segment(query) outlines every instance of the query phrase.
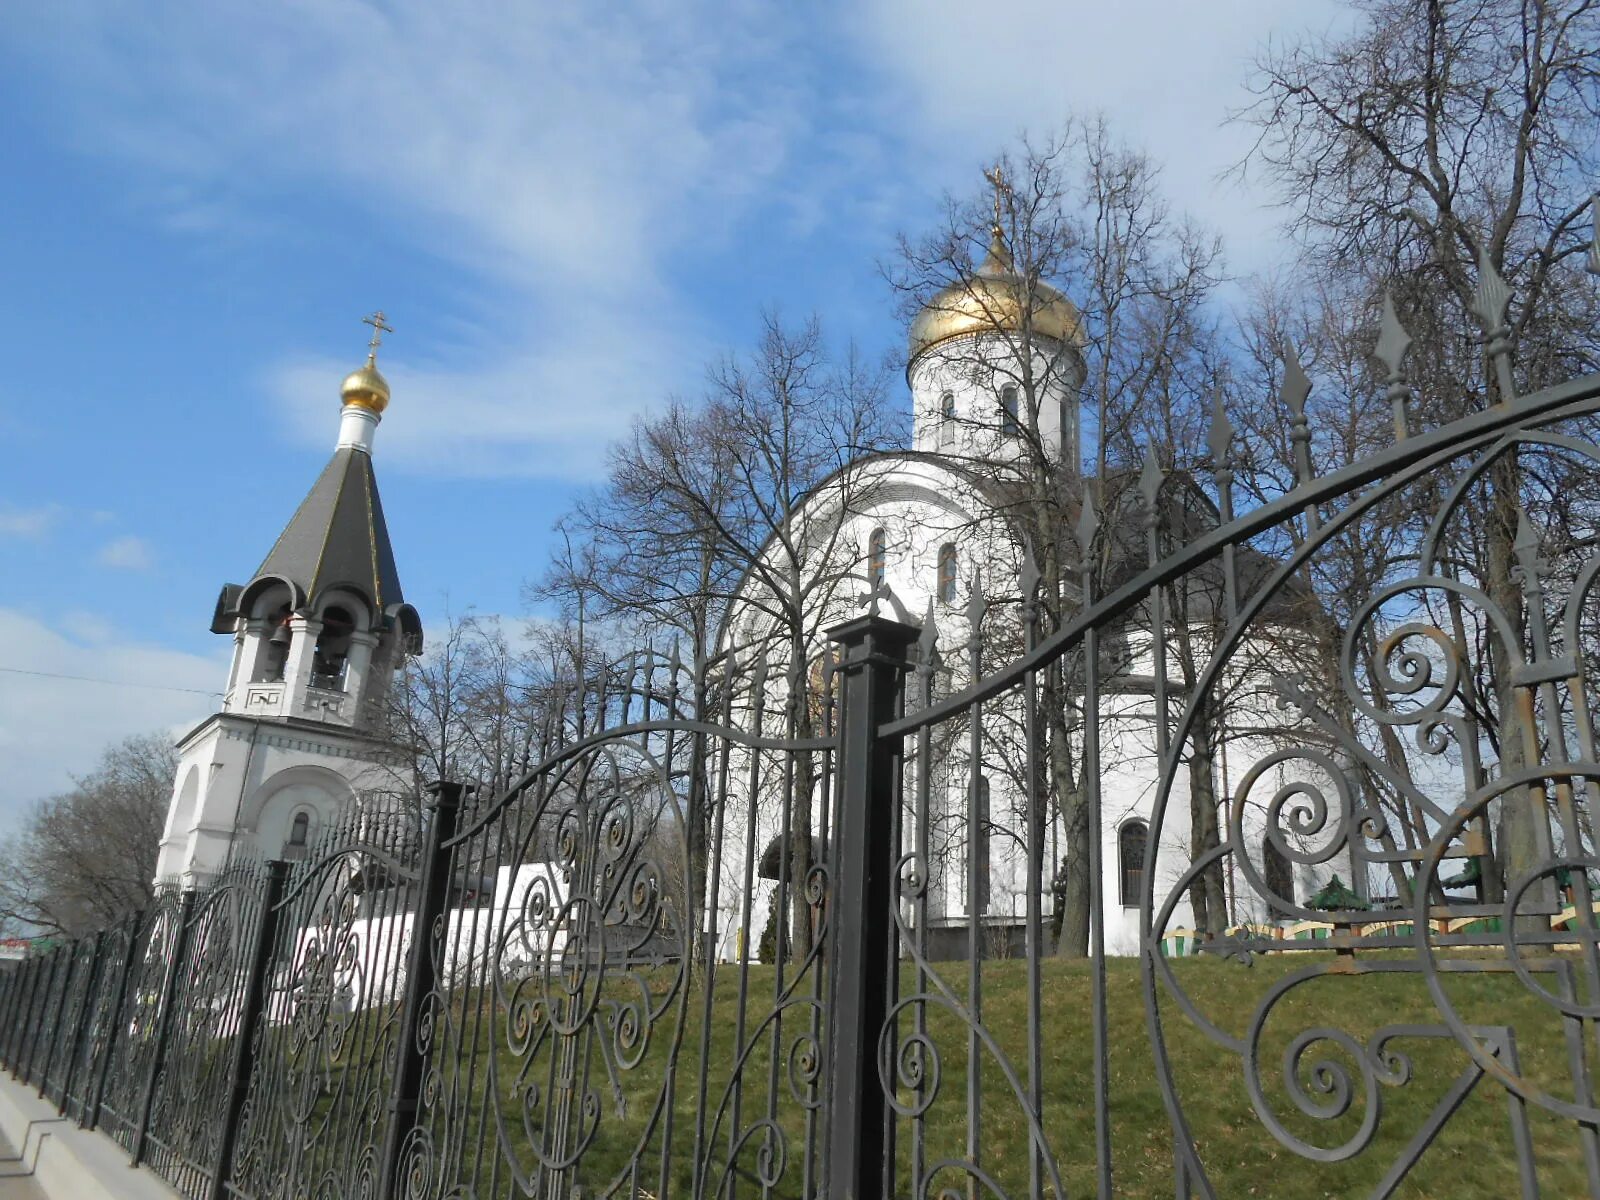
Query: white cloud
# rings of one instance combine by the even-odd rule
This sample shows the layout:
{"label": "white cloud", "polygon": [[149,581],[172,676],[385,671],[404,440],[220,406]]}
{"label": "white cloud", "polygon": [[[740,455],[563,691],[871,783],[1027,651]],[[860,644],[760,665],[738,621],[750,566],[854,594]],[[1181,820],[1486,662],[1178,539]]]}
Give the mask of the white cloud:
{"label": "white cloud", "polygon": [[899,83],[909,123],[931,154],[976,177],[976,162],[1024,130],[1039,134],[1059,128],[1066,116],[1105,112],[1114,132],[1164,166],[1164,189],[1176,210],[1192,214],[1225,236],[1231,263],[1246,270],[1270,266],[1282,251],[1275,214],[1259,187],[1218,178],[1247,154],[1253,134],[1247,126],[1226,123],[1227,114],[1252,101],[1246,85],[1251,60],[1268,38],[1319,30],[1335,21],[1339,8],[1328,0],[1289,6],[1274,0],[1243,0],[1228,4],[1177,3],[1172,0],[1125,0],[1116,4],[1023,0],[997,12],[953,0],[872,0],[857,10],[850,27],[871,58]]}
{"label": "white cloud", "polygon": [[[785,40],[810,29],[806,19],[757,4],[639,2],[613,5],[307,1],[285,6],[232,3],[177,5],[162,22],[136,7],[92,11],[65,5],[8,16],[0,30],[49,63],[77,112],[82,134],[147,169],[146,198],[167,228],[200,236],[235,236],[264,219],[251,196],[325,188],[367,210],[376,222],[428,253],[463,264],[505,293],[479,338],[487,371],[461,351],[426,363],[411,343],[411,378],[390,374],[407,417],[384,432],[386,449],[437,472],[583,475],[638,405],[663,394],[663,371],[694,353],[697,317],[662,281],[666,261],[690,239],[712,239],[767,193],[811,111]],[[293,354],[282,367],[278,397],[322,408],[348,363],[313,380]],[[334,418],[319,412],[306,436],[330,440]]]}
{"label": "white cloud", "polygon": [[143,538],[133,535],[123,535],[102,546],[96,555],[96,562],[102,566],[117,569],[142,571],[150,569],[154,564],[154,555],[150,544]]}
{"label": "white cloud", "polygon": [[[91,769],[103,747],[132,734],[166,731],[175,735],[217,708],[217,697],[162,689],[185,688],[205,693],[217,688],[227,672],[225,651],[209,657],[137,642],[124,635],[114,637],[98,620],[91,630],[74,618],[56,628],[16,610],[0,608],[0,665],[9,669],[0,673],[0,757],[7,766],[0,780],[0,834],[12,827],[31,802],[69,786],[72,777]],[[53,677],[64,675],[116,682],[87,682]],[[18,671],[45,672],[49,675],[22,674]]]}
{"label": "white cloud", "polygon": [[[559,343],[537,354],[520,348],[510,359],[486,356],[482,368],[416,368],[400,363],[383,366],[394,396],[376,439],[376,452],[382,464],[401,463],[409,469],[446,476],[529,476],[573,480],[591,478],[601,469],[606,445],[626,430],[633,416],[669,391],[674,375],[695,359],[690,341],[669,339],[646,327],[622,341],[604,324],[579,321]],[[305,360],[282,367],[266,382],[303,442],[332,448],[337,427],[336,384],[350,364],[326,360]]]}
{"label": "white cloud", "polygon": [[58,505],[50,504],[32,509],[0,508],[0,536],[6,536],[35,539],[45,536],[62,516],[64,510]]}

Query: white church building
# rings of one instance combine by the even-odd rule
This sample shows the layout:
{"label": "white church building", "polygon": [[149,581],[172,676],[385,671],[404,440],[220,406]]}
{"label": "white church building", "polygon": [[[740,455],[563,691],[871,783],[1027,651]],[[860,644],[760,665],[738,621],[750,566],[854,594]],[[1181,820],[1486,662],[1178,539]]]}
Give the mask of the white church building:
{"label": "white church building", "polygon": [[[793,517],[794,541],[832,555],[831,601],[812,623],[806,654],[814,691],[828,628],[861,614],[863,593],[886,593],[878,611],[913,624],[934,621],[943,675],[937,693],[946,696],[974,682],[968,662],[972,589],[979,585],[990,613],[1012,623],[1010,646],[986,633],[979,675],[999,671],[1021,648],[1017,619],[1024,548],[1003,510],[1017,507],[1016,481],[1045,456],[1066,475],[1077,476],[1080,451],[1079,407],[1085,369],[1079,312],[1049,283],[1020,279],[997,221],[986,255],[971,273],[934,296],[911,323],[907,373],[913,417],[910,449],[861,458],[812,491]],[[1021,788],[993,762],[1001,739],[1021,739],[1020,712],[986,714],[982,762],[971,764],[964,731],[935,746],[930,774],[927,945],[935,958],[965,958],[975,922],[986,954],[1020,954],[1029,893]],[[1132,955],[1139,947],[1139,905],[1146,842],[1158,839],[1156,907],[1191,863],[1188,783],[1184,770],[1174,780],[1161,829],[1150,830],[1157,780],[1150,630],[1129,629],[1122,642],[1117,673],[1131,683],[1104,699],[1101,770],[1103,891],[1108,952]],[[734,957],[759,937],[774,890],[784,804],[775,795],[729,806],[716,904],[720,954]],[[781,713],[788,653],[751,571],[727,621],[722,648],[747,662],[752,652],[769,654],[766,713]],[[1215,768],[1218,797],[1271,749],[1243,738],[1228,745]],[[1283,864],[1302,903],[1337,869],[1349,880],[1348,861]],[[1246,837],[1259,850],[1276,773],[1267,772],[1247,804]],[[1041,908],[1047,922],[1055,904],[1050,883],[1066,849],[1058,818],[1047,832]],[[915,843],[915,749],[907,743],[901,850]],[[1270,917],[1249,887],[1240,886],[1239,921]],[[1271,724],[1291,720],[1263,696],[1252,718]],[[1180,898],[1166,926],[1187,929],[1193,921],[1187,898]],[[978,770],[981,829],[972,829],[970,782]],[[766,870],[750,871],[740,846],[755,845]],[[970,895],[969,855],[979,855],[978,895]],[[745,907],[743,880],[755,876],[760,894]]]}
{"label": "white church building", "polygon": [[334,454],[247,584],[223,586],[211,624],[212,632],[233,637],[234,648],[221,709],[184,736],[178,746],[180,761],[156,869],[157,880],[193,884],[220,870],[231,855],[301,858],[318,833],[359,801],[410,786],[395,748],[384,736],[383,713],[393,675],[406,655],[421,652],[422,632],[419,616],[403,597],[373,467],[373,437],[391,396],[375,360],[384,317],[368,318],[375,328],[366,364],[345,378]]}

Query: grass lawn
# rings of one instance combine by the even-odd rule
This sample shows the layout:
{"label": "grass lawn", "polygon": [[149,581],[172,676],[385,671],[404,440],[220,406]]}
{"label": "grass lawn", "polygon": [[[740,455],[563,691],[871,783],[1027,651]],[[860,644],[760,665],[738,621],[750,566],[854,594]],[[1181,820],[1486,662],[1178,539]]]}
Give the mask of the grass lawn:
{"label": "grass lawn", "polygon": [[[673,994],[668,974],[611,976],[601,994],[617,1005],[640,1002],[641,984],[668,1007],[644,1042],[634,1040],[626,1008],[602,1006],[588,1038],[541,1038],[537,1010],[531,1051],[514,1051],[505,1007],[475,993],[456,998],[452,1063],[441,1076],[449,1105],[433,1108],[435,1141],[446,1172],[484,1196],[517,1195],[499,1147],[503,1135],[521,1174],[539,1176],[538,1146],[585,1146],[576,1166],[544,1171],[542,1195],[630,1196],[688,1195],[695,1185],[696,1146],[703,1147],[706,1195],[730,1172],[741,1196],[758,1196],[763,1170],[775,1181],[765,1197],[807,1195],[807,1125],[818,1120],[808,1085],[812,1009],[803,1003],[785,1010],[773,1071],[773,967],[752,967],[741,1042],[736,970],[722,966],[714,981],[711,1022],[704,1023],[701,984]],[[1374,1136],[1364,1151],[1343,1161],[1315,1161],[1272,1136],[1251,1100],[1241,1054],[1208,1038],[1165,992],[1161,1004],[1175,1082],[1206,1171],[1219,1196],[1306,1198],[1369,1195],[1472,1063],[1456,1041],[1421,1028],[1390,1041]],[[1305,1031],[1328,1026],[1364,1045],[1380,1027],[1441,1025],[1437,1007],[1420,975],[1384,970],[1405,960],[1379,955],[1358,962],[1377,971],[1322,975],[1289,989],[1260,1028],[1261,1101],[1289,1136],[1328,1152],[1357,1139],[1370,1110],[1356,1061],[1336,1044],[1319,1039],[1302,1058],[1298,1075],[1313,1102],[1330,1105],[1337,1081],[1314,1067],[1324,1058],[1347,1067],[1354,1088],[1347,1113],[1320,1120],[1298,1110],[1284,1083],[1285,1053]],[[1172,1196],[1172,1135],[1155,1068],[1137,961],[1109,963],[1111,1141],[1117,1197]],[[1043,1133],[1068,1195],[1094,1194],[1094,1116],[1088,965],[1051,961],[1042,967]],[[1029,1195],[1029,1134],[1024,1108],[1005,1076],[1002,1057],[1026,1079],[1026,976],[1023,962],[983,965],[983,1025],[995,1042],[978,1053],[977,1158],[1006,1197]],[[1496,1198],[1520,1194],[1510,1105],[1505,1089],[1486,1076],[1474,1086],[1394,1194],[1407,1197]],[[969,1132],[968,1029],[954,1013],[930,1005],[925,1030],[938,1055],[937,1087],[900,1088],[899,1101],[923,1114],[897,1121],[898,1193],[911,1194],[910,1165],[966,1158]],[[1523,1074],[1557,1098],[1573,1099],[1564,1030],[1553,1009],[1512,974],[1446,973],[1442,984],[1464,1023],[1513,1027]],[[1173,962],[1175,977],[1200,1013],[1227,1037],[1243,1038],[1263,998],[1290,975],[1336,962],[1321,952],[1260,958],[1252,967],[1200,958]],[[1526,1117],[1543,1196],[1566,1198],[1588,1194],[1577,1125],[1531,1104]],[[931,1172],[924,1195],[992,1196],[956,1168]],[[946,984],[964,1001],[966,965],[941,966]],[[597,1097],[596,1109],[559,1103],[563,1094]],[[698,1097],[702,1054],[707,1062],[707,1101]],[[627,1069],[607,1069],[620,1055],[638,1059]],[[1047,1173],[1041,1194],[1056,1195]],[[907,968],[901,994],[915,986]],[[678,1001],[688,1001],[680,1032]]]}

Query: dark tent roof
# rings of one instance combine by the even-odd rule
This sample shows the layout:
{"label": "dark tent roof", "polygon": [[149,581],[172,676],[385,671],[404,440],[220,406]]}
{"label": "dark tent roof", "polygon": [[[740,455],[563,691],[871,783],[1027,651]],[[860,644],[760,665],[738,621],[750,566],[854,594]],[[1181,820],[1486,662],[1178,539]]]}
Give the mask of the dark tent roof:
{"label": "dark tent roof", "polygon": [[232,632],[232,617],[247,610],[260,589],[282,581],[293,591],[292,606],[315,605],[323,594],[334,588],[350,589],[370,602],[375,614],[397,616],[410,634],[420,634],[420,625],[404,601],[370,456],[362,451],[344,446],[336,451],[246,586],[227,585],[219,599],[213,628],[219,632]]}
{"label": "dark tent roof", "polygon": [[345,585],[370,599],[379,613],[403,599],[369,453],[344,446],[337,450],[257,571],[256,578],[271,576],[293,581],[312,603],[326,589]]}

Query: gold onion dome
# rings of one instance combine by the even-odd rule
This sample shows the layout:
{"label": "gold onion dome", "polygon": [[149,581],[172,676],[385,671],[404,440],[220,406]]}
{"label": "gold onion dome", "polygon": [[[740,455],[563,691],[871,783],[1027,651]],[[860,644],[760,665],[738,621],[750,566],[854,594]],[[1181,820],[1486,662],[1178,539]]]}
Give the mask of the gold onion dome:
{"label": "gold onion dome", "polygon": [[940,290],[911,322],[907,361],[913,362],[924,352],[951,339],[987,332],[1020,333],[1026,317],[1031,335],[1083,347],[1084,343],[1080,314],[1070,300],[1042,280],[1035,283],[1028,298],[1025,281],[1018,276],[999,224],[991,228],[991,238],[986,257],[969,279],[959,280]]}
{"label": "gold onion dome", "polygon": [[390,401],[390,389],[385,377],[376,369],[374,358],[370,357],[365,365],[347,375],[341,386],[342,403],[346,405],[357,405],[381,415]]}

